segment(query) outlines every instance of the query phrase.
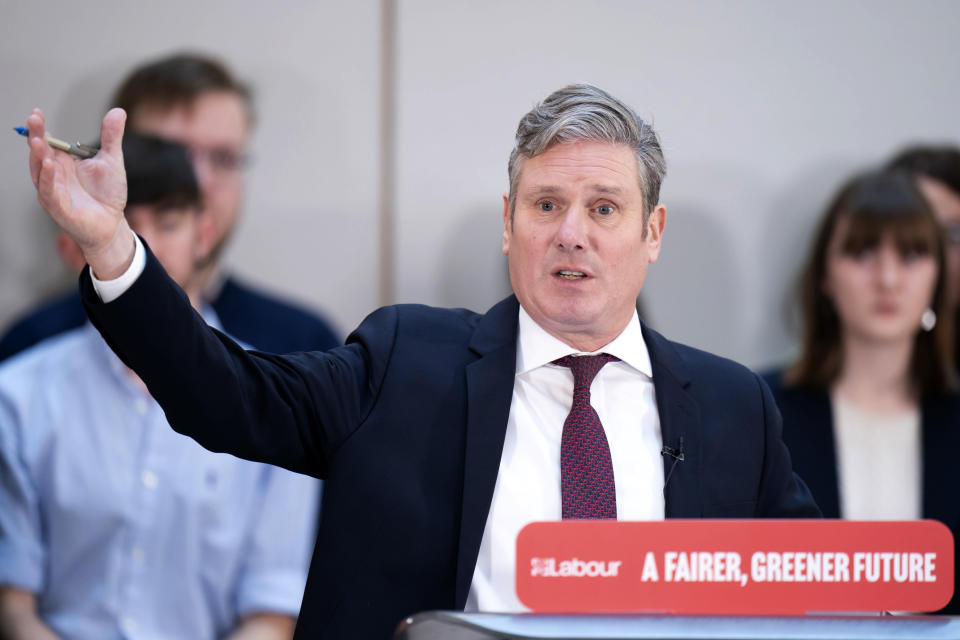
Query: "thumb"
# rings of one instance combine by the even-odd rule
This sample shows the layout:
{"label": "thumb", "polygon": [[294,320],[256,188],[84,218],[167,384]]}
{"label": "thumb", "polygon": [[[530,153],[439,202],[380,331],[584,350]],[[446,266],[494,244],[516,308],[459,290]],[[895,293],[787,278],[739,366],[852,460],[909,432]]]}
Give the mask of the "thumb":
{"label": "thumb", "polygon": [[126,112],[120,108],[113,108],[103,117],[101,132],[101,149],[111,156],[118,157],[122,157],[122,141],[126,118]]}

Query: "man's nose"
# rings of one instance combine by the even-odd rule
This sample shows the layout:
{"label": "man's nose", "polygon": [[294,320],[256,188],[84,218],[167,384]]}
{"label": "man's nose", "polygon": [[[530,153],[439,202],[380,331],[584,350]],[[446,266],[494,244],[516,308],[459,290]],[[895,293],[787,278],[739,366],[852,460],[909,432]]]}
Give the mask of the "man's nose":
{"label": "man's nose", "polygon": [[588,217],[587,212],[579,207],[569,207],[562,215],[556,238],[558,247],[569,250],[583,249],[586,244]]}
{"label": "man's nose", "polygon": [[201,193],[206,193],[210,188],[214,180],[213,169],[208,159],[200,155],[196,155],[193,159],[192,163],[193,167]]}

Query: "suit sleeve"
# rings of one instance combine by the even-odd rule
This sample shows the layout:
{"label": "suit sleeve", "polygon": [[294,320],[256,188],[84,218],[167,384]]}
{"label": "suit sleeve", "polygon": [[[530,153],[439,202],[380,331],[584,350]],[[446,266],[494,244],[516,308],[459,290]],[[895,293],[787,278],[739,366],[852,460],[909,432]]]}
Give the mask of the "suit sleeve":
{"label": "suit sleeve", "polygon": [[372,408],[385,375],[396,331],[396,309],[386,308],[373,313],[348,339],[348,345],[326,352],[303,352],[284,356],[246,351],[225,335],[210,328],[192,308],[185,294],[168,276],[147,247],[147,262],[142,274],[128,290],[111,303],[100,303],[86,267],[80,278],[81,296],[90,319],[120,359],[138,374],[163,409],[171,426],[212,451],[230,453],[242,458],[271,464],[322,478],[328,475],[331,458],[341,444],[359,427]]}
{"label": "suit sleeve", "polygon": [[767,384],[759,376],[753,375],[759,387],[764,417],[764,463],[757,506],[757,517],[792,518],[823,517],[805,484],[793,471],[789,452],[782,438],[782,418]]}

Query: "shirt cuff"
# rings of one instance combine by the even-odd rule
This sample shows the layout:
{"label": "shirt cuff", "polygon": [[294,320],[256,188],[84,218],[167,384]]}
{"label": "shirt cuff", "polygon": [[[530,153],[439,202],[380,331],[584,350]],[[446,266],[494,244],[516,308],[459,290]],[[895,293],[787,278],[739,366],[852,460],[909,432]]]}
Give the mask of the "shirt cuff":
{"label": "shirt cuff", "polygon": [[238,588],[237,601],[237,613],[242,616],[257,613],[276,613],[297,616],[301,607],[304,588],[307,576],[305,572],[296,570],[277,570],[259,572],[256,576],[245,576]]}
{"label": "shirt cuff", "polygon": [[25,538],[21,535],[14,540],[0,540],[0,586],[10,586],[34,593],[42,592],[44,585],[44,568],[47,554],[38,540]]}
{"label": "shirt cuff", "polygon": [[134,233],[135,245],[135,253],[131,264],[125,272],[115,279],[103,281],[96,278],[91,268],[90,275],[95,290],[103,303],[108,303],[117,299],[132,286],[144,270],[146,263],[146,254],[142,242],[138,236]]}

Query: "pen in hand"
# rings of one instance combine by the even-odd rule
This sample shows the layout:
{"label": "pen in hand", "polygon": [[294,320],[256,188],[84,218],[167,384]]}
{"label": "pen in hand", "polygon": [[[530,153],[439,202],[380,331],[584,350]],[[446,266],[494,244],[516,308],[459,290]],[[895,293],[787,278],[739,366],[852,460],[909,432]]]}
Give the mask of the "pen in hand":
{"label": "pen in hand", "polygon": [[[45,135],[45,139],[48,145],[52,147],[66,152],[80,159],[85,159],[92,158],[98,152],[98,148],[78,142],[73,143],[69,143],[49,135]],[[14,127],[14,129],[20,136],[29,137],[29,130],[25,127]]]}

